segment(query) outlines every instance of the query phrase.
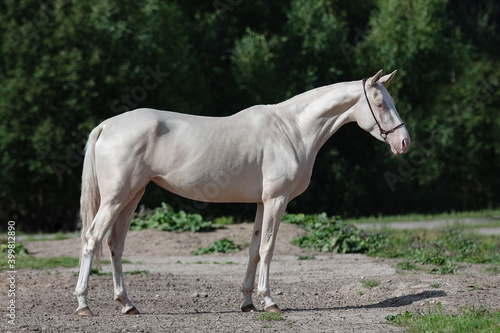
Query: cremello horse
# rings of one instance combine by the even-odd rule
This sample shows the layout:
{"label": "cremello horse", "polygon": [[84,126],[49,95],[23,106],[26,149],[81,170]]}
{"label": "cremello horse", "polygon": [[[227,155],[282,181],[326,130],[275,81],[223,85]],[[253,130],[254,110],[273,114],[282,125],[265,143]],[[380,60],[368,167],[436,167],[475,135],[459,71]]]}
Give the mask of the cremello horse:
{"label": "cremello horse", "polygon": [[395,72],[385,76],[380,72],[366,80],[335,84],[311,90],[279,104],[254,106],[228,117],[204,117],[147,109],[140,109],[119,115],[102,122],[91,133],[87,144],[83,169],[81,202],[82,234],[82,247],[80,271],[75,293],[78,300],[77,314],[92,315],[87,303],[89,275],[94,254],[97,261],[104,236],[111,229],[107,242],[110,249],[113,267],[114,299],[122,304],[124,314],[140,313],[127,296],[124,285],[121,260],[126,234],[136,207],[150,181],[169,191],[190,199],[208,202],[236,202],[257,203],[257,210],[249,252],[249,263],[241,290],[244,298],[240,309],[244,311],[256,310],[252,300],[257,268],[259,262],[258,294],[265,299],[264,310],[270,312],[281,311],[270,294],[269,273],[276,238],[282,216],[289,201],[301,194],[308,186],[317,153],[324,143],[345,123],[356,121],[358,125],[376,138],[389,144],[394,154],[406,153],[410,145],[409,135],[396,110],[394,103],[385,86],[393,77]]}

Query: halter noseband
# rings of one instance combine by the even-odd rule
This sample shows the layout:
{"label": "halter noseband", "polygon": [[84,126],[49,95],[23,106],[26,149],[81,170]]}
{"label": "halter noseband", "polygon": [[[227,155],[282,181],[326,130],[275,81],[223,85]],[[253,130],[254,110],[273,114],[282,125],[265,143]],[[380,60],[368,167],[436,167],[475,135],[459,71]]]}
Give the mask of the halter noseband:
{"label": "halter noseband", "polygon": [[365,77],[363,80],[363,86],[364,94],[368,104],[369,108],[377,126],[379,127],[381,137],[385,140],[387,138],[388,134],[392,133],[397,129],[405,125],[403,122],[390,130],[387,131],[383,129],[382,128],[379,122],[375,116],[374,112],[369,101],[366,90],[365,85],[367,80]]}

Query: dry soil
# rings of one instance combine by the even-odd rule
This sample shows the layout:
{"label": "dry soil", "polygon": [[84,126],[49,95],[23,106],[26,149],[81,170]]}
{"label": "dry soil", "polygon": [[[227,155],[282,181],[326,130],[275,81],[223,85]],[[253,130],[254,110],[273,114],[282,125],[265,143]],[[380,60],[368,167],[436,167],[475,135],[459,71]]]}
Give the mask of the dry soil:
{"label": "dry soil", "polygon": [[[94,313],[94,317],[79,317],[74,313],[78,303],[73,293],[77,279],[77,268],[59,268],[48,271],[27,269],[18,270],[16,276],[16,313],[15,326],[7,322],[8,288],[7,273],[0,274],[0,311],[4,313],[0,326],[0,331],[75,332],[297,332],[399,332],[403,330],[388,323],[385,317],[409,311],[414,312],[435,308],[437,302],[441,302],[446,312],[456,313],[463,307],[485,308],[491,311],[498,311],[500,306],[500,276],[485,273],[486,266],[465,264],[457,275],[429,275],[426,270],[402,271],[396,268],[397,261],[352,254],[328,254],[302,249],[290,244],[292,238],[304,232],[290,225],[282,223],[271,268],[271,290],[282,310],[283,321],[262,321],[258,319],[262,312],[242,313],[239,308],[242,298],[239,291],[247,265],[247,248],[238,253],[191,256],[191,251],[225,237],[239,244],[249,242],[253,224],[245,223],[208,233],[179,233],[148,230],[129,232],[124,257],[132,262],[124,265],[124,271],[149,271],[149,274],[125,275],[127,292],[141,314],[129,316],[120,314],[120,305],[113,300],[112,278],[108,275],[92,275],[90,279],[89,304]],[[29,251],[38,257],[78,256],[80,245],[78,238],[63,240],[23,242]],[[380,285],[372,288],[364,287],[362,282],[369,279],[378,281]],[[299,256],[312,256],[316,259],[299,260]],[[103,266],[104,272],[110,272],[112,267],[108,264]],[[260,299],[254,295],[255,304],[260,306]]]}

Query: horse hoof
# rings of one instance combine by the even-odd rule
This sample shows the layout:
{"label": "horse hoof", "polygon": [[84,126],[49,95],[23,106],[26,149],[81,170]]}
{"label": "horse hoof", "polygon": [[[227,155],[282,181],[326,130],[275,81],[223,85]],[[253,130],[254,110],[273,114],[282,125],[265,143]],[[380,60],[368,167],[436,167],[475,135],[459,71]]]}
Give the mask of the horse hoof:
{"label": "horse hoof", "polygon": [[244,312],[256,312],[258,311],[256,307],[255,308],[254,304],[249,304],[247,305],[246,305],[240,308]]}
{"label": "horse hoof", "polygon": [[279,307],[275,304],[273,305],[272,305],[264,309],[266,311],[264,312],[275,313],[281,313],[281,311]]}
{"label": "horse hoof", "polygon": [[134,315],[140,314],[140,313],[136,307],[135,306],[125,312],[125,313],[123,314]]}
{"label": "horse hoof", "polygon": [[93,316],[93,314],[89,308],[87,307],[86,307],[76,310],[76,313],[81,316]]}

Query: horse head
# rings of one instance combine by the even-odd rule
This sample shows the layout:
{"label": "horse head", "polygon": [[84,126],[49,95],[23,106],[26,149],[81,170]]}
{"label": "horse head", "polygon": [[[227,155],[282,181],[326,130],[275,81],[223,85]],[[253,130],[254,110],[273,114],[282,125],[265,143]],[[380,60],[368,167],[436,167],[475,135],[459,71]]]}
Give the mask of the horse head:
{"label": "horse head", "polygon": [[393,99],[385,87],[394,76],[396,71],[382,77],[382,69],[379,72],[369,79],[363,79],[363,93],[356,111],[356,121],[361,128],[367,131],[373,136],[378,139],[389,144],[393,153],[397,155],[406,153],[410,146],[411,141],[407,130],[396,110]]}

